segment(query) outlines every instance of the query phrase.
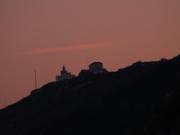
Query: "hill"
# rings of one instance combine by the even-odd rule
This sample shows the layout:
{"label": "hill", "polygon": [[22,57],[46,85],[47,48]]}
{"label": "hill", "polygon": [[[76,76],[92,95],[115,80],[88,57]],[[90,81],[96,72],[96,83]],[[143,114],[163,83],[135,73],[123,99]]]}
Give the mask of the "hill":
{"label": "hill", "polygon": [[29,96],[14,104],[0,110],[0,134],[5,135],[48,135],[52,134],[57,135],[57,134],[64,135],[70,134],[89,135],[119,134],[124,135],[180,135],[180,105],[180,56],[175,57],[175,58],[168,60],[163,59],[159,61],[147,62],[137,62],[126,68],[118,70],[117,72],[111,72],[99,75],[81,76],[66,81],[50,83],[37,90],[33,90]]}

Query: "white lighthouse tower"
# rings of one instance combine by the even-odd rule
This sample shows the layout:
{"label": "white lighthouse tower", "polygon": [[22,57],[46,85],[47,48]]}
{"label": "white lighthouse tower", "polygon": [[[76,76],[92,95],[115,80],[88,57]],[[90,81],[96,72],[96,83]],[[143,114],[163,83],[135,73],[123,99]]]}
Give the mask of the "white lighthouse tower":
{"label": "white lighthouse tower", "polygon": [[63,66],[61,71],[59,76],[58,74],[56,77],[56,81],[62,81],[71,79],[75,77],[75,76],[71,74],[71,73],[67,71],[65,66]]}

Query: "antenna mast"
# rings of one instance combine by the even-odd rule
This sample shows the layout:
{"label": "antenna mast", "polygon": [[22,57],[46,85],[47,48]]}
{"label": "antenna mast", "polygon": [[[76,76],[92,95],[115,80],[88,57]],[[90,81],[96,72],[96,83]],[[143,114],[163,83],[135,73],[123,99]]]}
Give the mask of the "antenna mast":
{"label": "antenna mast", "polygon": [[38,71],[34,70],[34,81],[35,89],[37,89],[37,72]]}

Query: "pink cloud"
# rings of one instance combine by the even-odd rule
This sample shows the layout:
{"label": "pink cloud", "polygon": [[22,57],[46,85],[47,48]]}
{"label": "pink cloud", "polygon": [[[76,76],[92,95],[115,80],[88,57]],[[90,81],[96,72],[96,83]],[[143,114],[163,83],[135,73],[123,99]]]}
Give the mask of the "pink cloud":
{"label": "pink cloud", "polygon": [[61,53],[65,52],[76,51],[82,51],[91,49],[104,48],[110,47],[113,45],[111,44],[100,44],[94,43],[96,44],[82,44],[70,46],[65,46],[55,47],[39,48],[35,49],[28,53],[29,54],[37,55],[46,54],[57,53],[61,52]]}

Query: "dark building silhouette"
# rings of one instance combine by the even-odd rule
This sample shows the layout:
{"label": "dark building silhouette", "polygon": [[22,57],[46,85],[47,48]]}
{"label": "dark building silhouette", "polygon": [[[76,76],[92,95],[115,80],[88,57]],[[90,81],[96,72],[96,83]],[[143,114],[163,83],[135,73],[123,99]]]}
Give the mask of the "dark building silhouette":
{"label": "dark building silhouette", "polygon": [[89,67],[89,71],[94,74],[101,74],[107,72],[107,70],[103,67],[103,63],[99,62],[94,62],[90,64]]}
{"label": "dark building silhouette", "polygon": [[103,63],[101,62],[94,62],[89,65],[89,69],[87,70],[84,69],[80,71],[82,72],[79,73],[80,76],[87,76],[95,74],[101,74],[109,72],[103,67]]}

